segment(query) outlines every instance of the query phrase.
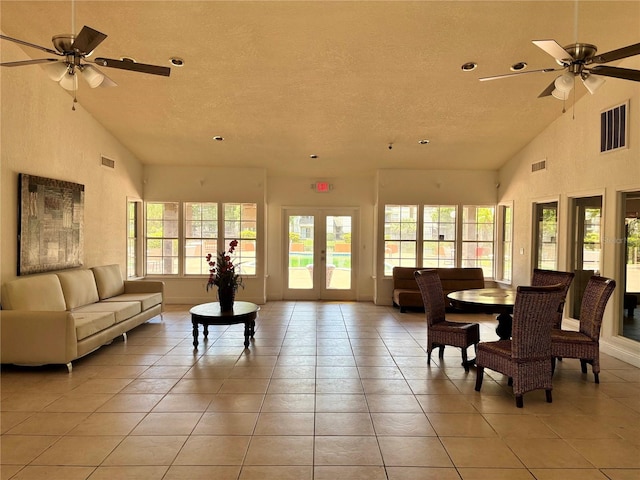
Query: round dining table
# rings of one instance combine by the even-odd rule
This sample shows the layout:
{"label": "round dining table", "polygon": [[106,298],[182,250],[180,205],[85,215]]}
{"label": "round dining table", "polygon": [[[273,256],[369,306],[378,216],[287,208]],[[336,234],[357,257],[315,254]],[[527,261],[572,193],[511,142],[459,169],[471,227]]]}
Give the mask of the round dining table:
{"label": "round dining table", "polygon": [[494,288],[481,288],[456,291],[449,293],[447,297],[453,307],[460,310],[475,311],[498,314],[497,317],[498,325],[495,330],[501,340],[510,339],[512,328],[512,316],[516,295],[516,290],[512,289]]}

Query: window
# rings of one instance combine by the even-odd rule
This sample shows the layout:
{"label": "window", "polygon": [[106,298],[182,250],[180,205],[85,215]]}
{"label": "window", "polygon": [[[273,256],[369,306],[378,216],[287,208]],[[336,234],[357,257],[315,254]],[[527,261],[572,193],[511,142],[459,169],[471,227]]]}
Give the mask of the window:
{"label": "window", "polygon": [[385,205],[384,234],[384,274],[388,276],[392,275],[392,270],[394,266],[416,267],[417,263],[417,247],[418,205]]}
{"label": "window", "polygon": [[257,207],[256,203],[232,203],[222,204],[207,202],[148,202],[146,206],[146,271],[148,275],[209,275],[209,267],[206,261],[206,254],[211,253],[214,257],[218,252],[228,250],[230,242],[235,239],[240,243],[234,253],[239,272],[244,275],[256,275],[256,253]]}
{"label": "window", "polygon": [[462,231],[462,252],[461,267],[482,267],[485,277],[493,277],[494,263],[493,259],[494,245],[494,218],[495,208],[492,206],[463,206]]}
{"label": "window", "polygon": [[178,236],[179,206],[177,202],[154,202],[146,204],[146,273],[152,275],[178,275],[178,257],[179,253],[178,242]]}
{"label": "window", "polygon": [[257,205],[253,203],[228,203],[224,205],[224,241],[226,249],[232,240],[237,239],[239,243],[235,251],[236,259],[236,263],[239,267],[239,273],[246,275],[256,275],[256,243],[257,221]]}
{"label": "window", "polygon": [[140,217],[142,202],[138,200],[127,200],[127,257],[126,272],[127,278],[133,278],[141,276],[140,271],[139,259],[141,258],[140,251],[140,238],[138,234]]}
{"label": "window", "polygon": [[218,207],[217,203],[194,203],[188,202],[184,204],[184,221],[185,225],[184,232],[184,273],[187,275],[203,275],[209,273],[209,268],[206,262],[203,260],[207,253],[215,254],[218,250],[217,240],[218,238]]}
{"label": "window", "polygon": [[431,267],[435,268],[450,267],[455,267],[456,253],[456,206],[424,206],[423,213],[423,242],[422,263],[423,267]]}

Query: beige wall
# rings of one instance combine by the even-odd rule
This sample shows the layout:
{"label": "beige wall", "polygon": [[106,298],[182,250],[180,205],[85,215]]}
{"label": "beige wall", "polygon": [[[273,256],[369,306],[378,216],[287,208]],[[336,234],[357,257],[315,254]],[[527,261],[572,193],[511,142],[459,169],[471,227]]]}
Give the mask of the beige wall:
{"label": "beige wall", "polygon": [[[103,264],[119,263],[124,273],[126,237],[126,196],[142,198],[142,167],[138,160],[101,126],[79,105],[72,111],[72,97],[54,82],[50,81],[39,65],[17,68],[2,68],[1,73],[0,179],[1,191],[1,246],[0,279],[3,283],[17,277],[17,221],[18,173],[25,173],[83,184],[85,189],[84,234],[84,266]],[[2,58],[25,59],[24,53],[11,42],[2,42]],[[115,170],[101,166],[101,154],[115,160]],[[81,85],[77,95],[81,97],[86,86]]]}
{"label": "beige wall", "polygon": [[[514,234],[514,264],[513,285],[521,285],[529,283],[532,267],[532,254],[530,250],[532,231],[532,206],[534,202],[557,200],[559,204],[559,269],[571,269],[569,262],[572,245],[569,227],[569,206],[571,198],[595,195],[603,195],[604,242],[601,275],[620,280],[622,269],[621,243],[614,240],[622,236],[620,191],[640,191],[640,84],[611,78],[593,96],[586,94],[573,109],[569,109],[499,171],[499,201],[513,202]],[[600,154],[600,112],[626,101],[630,102],[629,149]],[[622,310],[622,290],[618,287],[608,305],[602,331],[604,348],[614,355],[640,365],[639,343],[617,336]],[[548,170],[532,173],[530,164],[546,158]],[[629,68],[640,68],[640,58],[628,59],[622,66]],[[562,108],[561,102],[549,97],[539,101],[556,102],[558,110]],[[584,88],[578,83],[576,88]]]}
{"label": "beige wall", "polygon": [[[326,177],[320,178],[280,177],[269,177],[267,198],[268,210],[267,239],[268,243],[267,268],[268,277],[267,286],[267,295],[270,300],[282,299],[284,282],[284,241],[283,210],[289,207],[310,207],[319,209],[332,207],[351,207],[356,209],[358,217],[358,241],[356,284],[356,297],[358,301],[373,301],[373,295],[373,234],[374,178],[366,177]],[[314,181],[329,181],[333,189],[327,193],[316,193],[311,187]]]}
{"label": "beige wall", "polygon": [[[148,166],[144,169],[144,197],[145,201],[238,202],[256,203],[258,214],[257,228],[258,232],[258,259],[264,259],[265,245],[264,241],[265,223],[265,202],[266,180],[264,168],[227,168]],[[163,277],[165,284],[165,291],[168,303],[193,304],[213,301],[217,299],[215,290],[206,291],[206,278],[177,278]],[[244,278],[245,288],[238,291],[236,299],[262,304],[266,301],[265,292],[265,273],[263,264],[258,262],[256,276]]]}
{"label": "beige wall", "polygon": [[469,170],[459,171],[427,170],[380,170],[377,177],[376,188],[376,245],[374,249],[376,253],[376,272],[381,272],[375,276],[375,303],[382,305],[392,305],[393,282],[391,277],[384,277],[384,249],[377,247],[383,245],[384,239],[384,206],[388,204],[477,205],[495,205],[497,198],[497,173],[493,171],[473,171]]}

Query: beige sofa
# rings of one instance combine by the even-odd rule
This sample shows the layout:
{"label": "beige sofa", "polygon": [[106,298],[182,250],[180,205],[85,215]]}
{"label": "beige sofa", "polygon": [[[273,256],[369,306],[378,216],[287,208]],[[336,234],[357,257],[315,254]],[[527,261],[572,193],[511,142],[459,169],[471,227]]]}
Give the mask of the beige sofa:
{"label": "beige sofa", "polygon": [[126,332],[160,314],[162,310],[164,283],[157,281],[124,281],[118,264],[83,269],[71,270],[16,279],[2,286],[2,310],[0,314],[0,362],[25,365],[66,364],[70,373],[72,368],[71,362],[110,342],[119,335],[126,337]]}
{"label": "beige sofa", "polygon": [[[420,270],[422,268],[404,267],[394,267],[392,275],[393,277],[393,305],[400,308],[400,312],[404,313],[407,308],[424,308],[423,300],[414,275],[415,271]],[[484,277],[482,268],[436,268],[442,283],[445,304],[448,308],[452,308],[447,295],[454,291],[481,288],[485,287]]]}

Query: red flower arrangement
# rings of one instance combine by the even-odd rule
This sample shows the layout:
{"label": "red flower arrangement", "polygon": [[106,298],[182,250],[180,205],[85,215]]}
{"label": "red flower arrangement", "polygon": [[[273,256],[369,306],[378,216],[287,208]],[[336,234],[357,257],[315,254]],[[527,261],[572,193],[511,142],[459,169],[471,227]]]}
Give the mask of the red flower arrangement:
{"label": "red flower arrangement", "polygon": [[235,272],[235,266],[231,257],[239,242],[235,239],[230,242],[228,251],[218,252],[216,261],[212,261],[212,254],[206,254],[206,260],[209,266],[210,275],[206,287],[207,291],[214,286],[232,288],[235,292],[240,286],[244,288],[242,277]]}

